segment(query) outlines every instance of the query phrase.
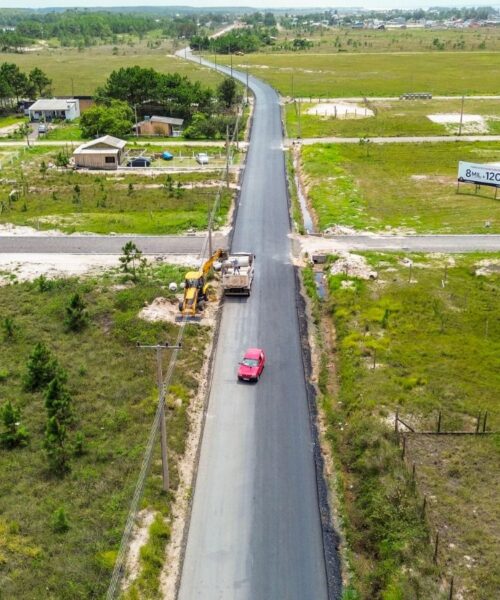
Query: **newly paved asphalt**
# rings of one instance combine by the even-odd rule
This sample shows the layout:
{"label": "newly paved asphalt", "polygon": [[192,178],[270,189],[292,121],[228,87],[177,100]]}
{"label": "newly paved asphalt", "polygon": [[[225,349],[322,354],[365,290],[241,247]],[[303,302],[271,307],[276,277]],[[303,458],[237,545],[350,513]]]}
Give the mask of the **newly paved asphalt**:
{"label": "newly paved asphalt", "polygon": [[[180,236],[149,236],[127,235],[108,236],[88,235],[78,235],[64,236],[60,235],[48,236],[30,236],[8,235],[0,232],[0,253],[17,254],[27,253],[90,254],[102,255],[109,254],[122,254],[122,248],[129,241],[133,241],[142,252],[147,255],[176,254],[199,254],[206,245],[206,235]],[[227,244],[225,236],[215,232],[213,238],[215,247],[225,246]]]}
{"label": "newly paved asphalt", "polygon": [[[206,246],[206,236],[100,236],[86,235],[56,236],[20,236],[0,234],[0,253],[17,254],[55,253],[60,254],[92,254],[99,255],[112,254],[121,255],[124,244],[129,240],[133,241],[145,255],[180,254],[199,254]],[[484,251],[500,251],[500,234],[472,235],[413,235],[405,236],[383,235],[368,235],[360,233],[352,235],[318,236],[302,236],[298,238],[308,246],[312,243],[318,249],[351,251],[349,250],[364,250],[429,252],[447,252],[454,253]],[[227,247],[227,236],[215,233],[213,239],[213,247]]]}
{"label": "newly paved asphalt", "polygon": [[[327,596],[325,569],[310,429],[296,309],[294,274],[290,258],[289,223],[278,95],[268,86],[251,77],[251,85],[257,99],[252,137],[243,183],[232,247],[233,251],[253,251],[256,255],[256,274],[251,297],[227,299],[224,304],[207,415],[179,595],[180,600],[325,600]],[[262,347],[268,355],[268,363],[259,384],[238,384],[236,378],[237,363],[247,347]]]}

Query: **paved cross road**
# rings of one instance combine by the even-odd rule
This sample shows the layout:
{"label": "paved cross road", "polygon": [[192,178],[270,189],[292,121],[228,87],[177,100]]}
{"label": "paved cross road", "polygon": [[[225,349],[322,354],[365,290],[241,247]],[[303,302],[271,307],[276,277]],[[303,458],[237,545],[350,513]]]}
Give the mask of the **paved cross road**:
{"label": "paved cross road", "polygon": [[[295,300],[295,279],[290,257],[289,222],[279,100],[273,89],[252,77],[250,83],[256,97],[254,123],[232,246],[233,251],[253,251],[256,255],[256,274],[251,297],[225,300],[214,366],[214,370],[179,595],[179,600],[325,600],[327,596],[325,568],[313,457],[313,442],[310,429]],[[259,384],[238,384],[236,380],[237,363],[245,349],[252,346],[263,347],[268,355],[268,363]]]}

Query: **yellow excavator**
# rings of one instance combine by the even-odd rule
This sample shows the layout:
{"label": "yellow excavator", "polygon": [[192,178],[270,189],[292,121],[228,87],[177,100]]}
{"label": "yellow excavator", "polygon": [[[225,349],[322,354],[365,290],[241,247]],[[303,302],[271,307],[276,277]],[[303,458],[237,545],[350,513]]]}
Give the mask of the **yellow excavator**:
{"label": "yellow excavator", "polygon": [[206,280],[207,275],[215,262],[226,260],[228,255],[227,251],[222,249],[217,249],[214,253],[202,266],[199,271],[191,271],[185,274],[185,283],[183,300],[179,304],[179,310],[182,315],[191,317],[196,316],[196,313],[203,311],[204,306],[210,295],[211,286]]}

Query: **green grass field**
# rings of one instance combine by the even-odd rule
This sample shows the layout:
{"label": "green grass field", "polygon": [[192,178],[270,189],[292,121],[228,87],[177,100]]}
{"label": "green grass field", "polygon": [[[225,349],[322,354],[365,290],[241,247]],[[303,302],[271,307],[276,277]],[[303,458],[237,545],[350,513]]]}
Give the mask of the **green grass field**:
{"label": "green grass field", "polygon": [[[441,124],[431,121],[426,115],[449,113],[460,115],[462,100],[457,98],[452,100],[394,101],[370,101],[345,104],[351,109],[355,108],[358,115],[371,114],[365,113],[365,109],[373,111],[374,115],[360,118],[345,118],[345,110],[339,109],[336,116],[322,116],[322,102],[300,102],[300,129],[299,126],[299,102],[288,103],[285,109],[287,133],[289,137],[323,137],[332,136],[355,137],[447,135],[456,135],[459,131],[459,124]],[[469,98],[464,101],[464,115],[479,115],[484,117],[484,126],[473,123],[463,123],[462,134],[498,134],[500,130],[500,102],[496,100],[482,100]]]}
{"label": "green grass field", "polygon": [[[323,230],[335,224],[349,226],[362,230],[379,231],[395,229],[409,230],[421,233],[500,233],[500,202],[494,199],[494,189],[483,187],[480,194],[475,195],[473,185],[461,185],[460,194],[456,193],[456,184],[458,161],[491,162],[498,160],[498,149],[495,143],[469,142],[427,144],[323,144],[302,147],[301,158],[309,202],[315,213],[319,229]],[[484,228],[488,220],[490,227]]]}
{"label": "green grass field", "polygon": [[126,54],[113,55],[109,46],[98,46],[80,52],[76,49],[67,48],[35,53],[18,54],[0,53],[0,62],[14,62],[24,71],[28,71],[35,67],[39,67],[53,80],[52,89],[54,95],[92,95],[97,87],[104,84],[107,78],[112,71],[120,68],[135,65],[153,68],[160,72],[168,73],[177,72],[188,77],[193,80],[199,80],[205,85],[214,87],[221,81],[221,76],[212,70],[175,57],[163,51],[155,51],[149,50],[142,44],[134,48],[126,50]]}
{"label": "green grass field", "polygon": [[25,120],[25,118],[21,116],[13,115],[15,116],[10,115],[12,116],[4,116],[0,117],[0,128],[1,128],[13,125],[21,125]]}
{"label": "green grass field", "polygon": [[[298,97],[345,97],[396,96],[409,92],[429,92],[435,95],[462,95],[499,94],[497,82],[500,78],[500,53],[493,52],[459,53],[442,53],[352,54],[278,54],[253,54],[242,56],[233,56],[233,67],[244,72],[248,67],[251,74],[263,79],[275,87],[282,95]],[[229,57],[220,57],[221,62],[229,63]]]}
{"label": "green grass field", "polygon": [[[357,30],[350,28],[334,28],[320,31],[304,27],[298,30],[280,30],[278,38],[279,42],[292,40],[296,37],[301,36],[313,42],[313,46],[309,49],[300,52],[315,53],[338,53],[427,52],[431,51],[437,53],[444,51],[496,51],[500,49],[500,36],[497,28],[465,29],[461,30],[453,29],[441,29],[371,30],[367,29]],[[268,51],[273,52],[273,46]]]}
{"label": "green grass field", "polygon": [[[420,430],[435,428],[439,409],[443,413],[443,431],[473,430],[478,411],[489,411],[489,430],[499,430],[498,393],[500,378],[496,358],[500,350],[500,277],[497,269],[488,276],[475,274],[483,260],[500,262],[500,254],[456,256],[411,255],[412,272],[399,253],[365,255],[369,268],[378,271],[378,280],[368,282],[346,274],[330,275],[325,267],[328,294],[324,301],[319,300],[310,268],[305,270],[304,279],[319,318],[322,353],[319,380],[322,408],[327,424],[326,438],[337,463],[335,487],[338,507],[347,537],[349,562],[354,572],[353,585],[360,599],[419,598],[447,599],[451,575],[456,577],[455,592],[473,600],[486,600],[494,596],[498,581],[495,568],[499,533],[498,482],[495,472],[499,450],[498,439],[470,438],[462,443],[452,436],[413,438],[409,441],[406,468],[394,435],[394,412]],[[429,534],[442,531],[438,566],[434,568]],[[428,493],[427,521],[422,520],[422,497]],[[416,490],[411,480],[412,460],[417,464]],[[472,557],[471,570],[464,564],[464,554]]]}
{"label": "green grass field", "polygon": [[[217,188],[213,184],[220,180],[220,173],[215,171],[169,174],[163,173],[153,176],[127,171],[118,176],[74,171],[61,172],[49,168],[45,175],[39,171],[43,160],[46,165],[55,160],[56,155],[62,149],[39,146],[25,150],[11,164],[6,158],[5,175],[16,181],[17,189],[25,191],[18,200],[10,202],[6,200],[0,201],[0,222],[31,226],[40,229],[57,229],[67,233],[79,232],[108,233],[170,234],[183,232],[189,229],[200,230],[207,228],[208,206],[214,204]],[[175,163],[182,168],[197,165],[192,156],[193,150],[181,145],[175,149]],[[224,225],[232,198],[232,191],[223,191],[215,224]],[[0,186],[0,191],[6,199],[13,188],[13,183],[3,182]],[[219,149],[199,147],[199,151],[206,151],[212,156],[219,156]],[[147,146],[132,146],[140,155]],[[212,162],[224,163],[224,159],[214,158]],[[166,163],[160,159],[155,162],[160,165]],[[155,147],[151,151],[158,152],[159,148]]]}
{"label": "green grass field", "polygon": [[[27,427],[30,436],[28,447],[8,450],[0,446],[0,583],[1,597],[34,600],[42,598],[88,599],[104,597],[128,511],[157,402],[155,357],[151,353],[136,349],[136,342],[153,343],[176,338],[178,325],[145,322],[137,316],[141,308],[158,296],[171,297],[167,283],[182,280],[184,270],[163,265],[143,278],[139,285],[123,287],[121,277],[113,275],[85,280],[55,280],[45,292],[31,282],[0,287],[0,405],[9,400],[22,410],[21,423]],[[22,382],[28,356],[37,341],[44,341],[67,373],[75,420],[68,434],[72,448],[78,433],[83,434],[83,453],[70,454],[71,471],[62,478],[49,473],[43,445],[46,416],[43,394],[23,391]],[[210,335],[208,327],[188,324],[173,381],[167,418],[168,424],[171,490],[178,487],[178,459],[182,456],[189,423],[187,411],[198,385],[197,375],[202,367],[204,349]],[[170,512],[170,500],[161,490],[160,448],[158,443],[142,506],[157,510],[167,518]],[[88,326],[81,333],[67,333],[63,326],[65,309],[74,291],[81,292],[91,318]],[[54,513],[64,508],[69,528],[65,532],[54,529]],[[13,320],[14,335],[6,338],[4,323],[7,316]]]}

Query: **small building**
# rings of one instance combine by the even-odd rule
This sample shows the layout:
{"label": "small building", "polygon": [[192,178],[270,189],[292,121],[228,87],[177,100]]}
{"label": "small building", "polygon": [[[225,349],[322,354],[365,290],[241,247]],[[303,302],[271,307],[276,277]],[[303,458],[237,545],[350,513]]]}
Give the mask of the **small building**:
{"label": "small building", "polygon": [[134,125],[133,129],[139,136],[155,136],[178,137],[181,133],[184,120],[179,118],[159,116],[148,117]]}
{"label": "small building", "polygon": [[126,142],[113,136],[106,135],[81,145],[72,152],[76,167],[92,169],[101,169],[116,170],[121,163]]}
{"label": "small building", "polygon": [[39,99],[32,104],[28,109],[28,114],[31,121],[52,121],[55,119],[60,119],[70,121],[80,117],[80,111],[79,100],[74,98],[67,99],[59,98],[54,98],[52,99]]}

